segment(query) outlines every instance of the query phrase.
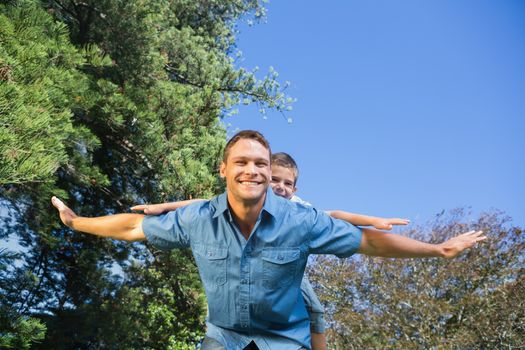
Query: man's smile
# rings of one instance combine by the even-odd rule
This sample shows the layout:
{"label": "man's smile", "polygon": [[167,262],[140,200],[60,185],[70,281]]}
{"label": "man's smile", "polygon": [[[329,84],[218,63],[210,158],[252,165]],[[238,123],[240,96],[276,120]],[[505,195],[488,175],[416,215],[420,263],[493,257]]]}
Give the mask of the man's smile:
{"label": "man's smile", "polygon": [[238,182],[243,185],[250,186],[254,186],[259,185],[263,182],[253,181],[243,180],[239,180]]}

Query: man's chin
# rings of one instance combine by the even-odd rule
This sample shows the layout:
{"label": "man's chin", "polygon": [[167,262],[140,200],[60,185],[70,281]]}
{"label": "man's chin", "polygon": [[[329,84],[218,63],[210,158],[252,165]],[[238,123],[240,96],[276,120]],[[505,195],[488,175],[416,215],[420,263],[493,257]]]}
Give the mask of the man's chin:
{"label": "man's chin", "polygon": [[247,191],[249,192],[244,191],[240,193],[239,194],[238,199],[246,203],[257,203],[264,198],[266,191],[258,190],[260,191]]}

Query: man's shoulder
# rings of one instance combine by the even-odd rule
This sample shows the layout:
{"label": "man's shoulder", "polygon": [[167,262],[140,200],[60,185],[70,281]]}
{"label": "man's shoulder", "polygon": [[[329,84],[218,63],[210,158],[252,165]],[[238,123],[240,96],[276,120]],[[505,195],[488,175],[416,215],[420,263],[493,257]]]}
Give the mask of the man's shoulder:
{"label": "man's shoulder", "polygon": [[188,206],[191,211],[193,216],[197,218],[198,217],[204,219],[213,217],[216,212],[220,210],[221,206],[221,202],[220,197],[222,196],[217,196],[208,200],[204,200],[193,203]]}

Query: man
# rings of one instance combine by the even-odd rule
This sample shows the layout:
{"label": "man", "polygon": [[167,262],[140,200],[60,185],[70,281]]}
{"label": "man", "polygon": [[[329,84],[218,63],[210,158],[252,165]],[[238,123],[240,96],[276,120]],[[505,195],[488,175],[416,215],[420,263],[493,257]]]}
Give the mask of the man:
{"label": "man", "polygon": [[310,348],[308,315],[299,288],[309,254],[333,254],[345,258],[356,252],[373,256],[396,257],[439,257],[452,258],[485,238],[480,231],[465,233],[440,244],[428,244],[404,237],[370,229],[359,229],[349,223],[331,218],[325,214],[274,195],[269,186],[271,176],[270,159],[271,153],[269,144],[260,133],[248,130],[239,132],[227,143],[220,169],[220,176],[226,179],[227,192],[209,201],[195,203],[165,215],[144,217],[140,214],[122,214],[97,218],[78,217],[54,196],[52,201],[59,211],[62,221],[73,229],[101,236],[130,241],[147,239],[159,248],[167,249],[191,247],[205,288],[209,306],[209,314],[207,336],[203,345],[203,349],[297,349]]}
{"label": "man", "polygon": [[[271,180],[270,185],[274,193],[277,195],[301,204],[310,206],[310,203],[304,201],[294,194],[297,192],[297,183],[299,175],[299,169],[294,159],[289,154],[282,152],[271,154]],[[308,276],[304,276],[301,285],[301,290],[309,316],[311,336],[311,344],[312,350],[326,350],[326,344],[324,314],[324,309],[313,289],[307,277]],[[330,211],[329,215],[336,218],[345,220],[356,226],[372,226],[378,229],[384,229],[388,230],[392,229],[393,225],[406,225],[409,221],[405,219],[376,217],[357,214],[341,211]],[[150,215],[157,215],[181,208],[192,203],[204,200],[202,199],[187,200],[167,203],[155,204],[138,205],[131,208],[133,210],[139,210]]]}

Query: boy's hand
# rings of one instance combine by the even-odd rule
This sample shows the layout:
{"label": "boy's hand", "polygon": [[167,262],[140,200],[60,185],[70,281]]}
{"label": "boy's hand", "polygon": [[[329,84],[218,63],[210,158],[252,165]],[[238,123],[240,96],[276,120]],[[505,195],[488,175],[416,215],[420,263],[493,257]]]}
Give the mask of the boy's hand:
{"label": "boy's hand", "polygon": [[485,240],[487,237],[482,235],[483,231],[470,231],[452,238],[440,244],[440,246],[443,252],[443,257],[451,259],[455,257],[460,254],[464,250],[473,246],[478,242]]}
{"label": "boy's hand", "polygon": [[393,225],[406,225],[410,223],[410,221],[406,219],[394,218],[377,218],[374,222],[373,224],[374,228],[381,230],[391,230],[393,227]]}
{"label": "boy's hand", "polygon": [[55,196],[51,197],[51,201],[53,205],[59,212],[60,218],[63,223],[67,226],[72,228],[73,226],[73,219],[77,218],[77,215],[68,207],[60,200]]}
{"label": "boy's hand", "polygon": [[143,211],[144,214],[151,215],[158,215],[163,213],[167,211],[164,205],[162,204],[151,204],[149,205],[145,204],[143,205],[137,205],[130,208],[132,210],[139,211]]}

